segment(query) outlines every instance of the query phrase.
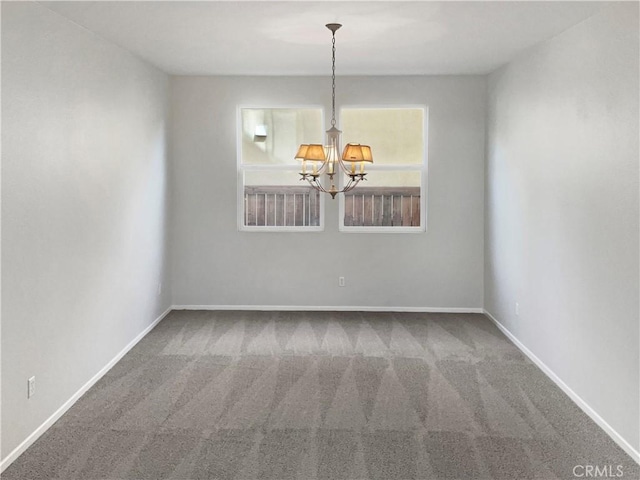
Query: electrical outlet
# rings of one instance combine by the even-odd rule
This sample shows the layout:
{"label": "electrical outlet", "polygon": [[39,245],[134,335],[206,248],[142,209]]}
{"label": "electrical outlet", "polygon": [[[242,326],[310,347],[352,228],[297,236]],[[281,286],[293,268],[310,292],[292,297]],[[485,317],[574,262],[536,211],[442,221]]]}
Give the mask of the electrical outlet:
{"label": "electrical outlet", "polygon": [[31,398],[35,393],[35,376],[33,376],[28,379],[28,387],[27,398]]}
{"label": "electrical outlet", "polygon": [[162,291],[162,283],[158,283],[157,288],[157,294],[158,296],[161,295]]}
{"label": "electrical outlet", "polygon": [[339,277],[338,282],[339,287],[345,287],[345,277],[341,277],[343,276]]}
{"label": "electrical outlet", "polygon": [[515,312],[516,316],[519,316],[519,304],[517,301],[515,304]]}

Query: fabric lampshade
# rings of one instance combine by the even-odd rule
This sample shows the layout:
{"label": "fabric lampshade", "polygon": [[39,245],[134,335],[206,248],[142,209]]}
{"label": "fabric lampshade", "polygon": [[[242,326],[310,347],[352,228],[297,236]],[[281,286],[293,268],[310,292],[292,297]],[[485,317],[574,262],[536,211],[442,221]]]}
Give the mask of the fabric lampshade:
{"label": "fabric lampshade", "polygon": [[322,144],[309,144],[304,154],[303,159],[307,161],[318,161],[323,162],[326,160],[324,148]]}
{"label": "fabric lampshade", "polygon": [[305,156],[310,145],[306,144],[301,144],[294,158],[301,161],[305,159]]}
{"label": "fabric lampshade", "polygon": [[372,154],[370,146],[353,143],[348,143],[345,147],[343,151],[342,160],[348,162],[366,162],[373,163]]}

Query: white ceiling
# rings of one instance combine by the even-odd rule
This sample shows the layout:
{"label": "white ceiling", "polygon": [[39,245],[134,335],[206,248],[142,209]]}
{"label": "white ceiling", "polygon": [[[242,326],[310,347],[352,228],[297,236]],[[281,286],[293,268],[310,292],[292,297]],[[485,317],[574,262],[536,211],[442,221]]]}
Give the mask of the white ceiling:
{"label": "white ceiling", "polygon": [[606,4],[598,2],[571,2],[413,1],[409,2],[389,1],[292,1],[129,1],[119,2],[95,1],[39,2],[45,6],[128,50],[170,74],[187,75],[328,75],[331,67],[331,33],[323,25],[336,21],[344,25],[336,34],[338,75],[483,74],[496,69],[530,46],[550,38],[591,16]]}

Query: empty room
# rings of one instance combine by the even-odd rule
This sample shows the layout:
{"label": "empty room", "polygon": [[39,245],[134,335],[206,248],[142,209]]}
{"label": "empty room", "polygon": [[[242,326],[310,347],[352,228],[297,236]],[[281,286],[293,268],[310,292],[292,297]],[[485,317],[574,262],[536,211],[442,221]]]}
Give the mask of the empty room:
{"label": "empty room", "polygon": [[351,1],[24,1],[1,1],[1,359],[0,476],[7,480],[252,480],[569,479],[640,478],[640,295],[639,2]]}

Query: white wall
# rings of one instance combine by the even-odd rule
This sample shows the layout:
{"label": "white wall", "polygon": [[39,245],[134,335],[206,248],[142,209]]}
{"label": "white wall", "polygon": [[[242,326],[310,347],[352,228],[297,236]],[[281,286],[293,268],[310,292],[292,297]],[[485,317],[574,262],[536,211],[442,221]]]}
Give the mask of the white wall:
{"label": "white wall", "polygon": [[[2,455],[4,459],[170,305],[165,230],[167,223],[167,169],[165,153],[168,77],[122,50],[33,2],[2,2],[2,16]],[[27,378],[36,375],[36,395],[27,401]],[[157,283],[164,283],[164,294],[156,295]]]}
{"label": "white wall", "polygon": [[[172,254],[173,303],[179,305],[259,305],[464,308],[482,308],[483,296],[483,171],[486,80],[482,77],[337,77],[337,103],[345,105],[394,105],[421,104],[429,106],[428,232],[420,234],[347,234],[338,232],[338,200],[326,199],[325,231],[317,233],[259,233],[238,231],[236,203],[236,114],[238,106],[324,105],[326,119],[330,118],[331,85],[328,77],[171,77],[173,195]],[[338,287],[338,276],[346,276],[346,288]]]}
{"label": "white wall", "polygon": [[[485,307],[616,431],[635,449],[639,451],[639,279],[638,14],[638,3],[627,3],[610,8],[521,56],[489,77],[488,138],[485,241]],[[515,302],[520,303],[520,316],[515,316]]]}

